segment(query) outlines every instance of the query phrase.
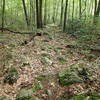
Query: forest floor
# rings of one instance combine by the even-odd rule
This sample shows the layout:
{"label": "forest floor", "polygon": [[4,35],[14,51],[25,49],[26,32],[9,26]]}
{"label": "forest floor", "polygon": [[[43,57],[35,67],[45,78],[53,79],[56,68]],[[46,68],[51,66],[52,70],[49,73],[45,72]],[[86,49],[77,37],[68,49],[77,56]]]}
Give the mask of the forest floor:
{"label": "forest floor", "polygon": [[[43,33],[42,36],[35,36],[33,40],[29,41],[31,36],[28,34],[15,34],[7,32],[0,34],[0,97],[2,97],[6,96],[12,98],[12,100],[15,100],[21,90],[26,88],[28,89],[32,89],[33,91],[33,95],[35,99],[17,99],[20,100],[68,100],[65,98],[70,98],[75,95],[79,93],[91,92],[95,92],[100,93],[100,46],[99,42],[100,42],[97,38],[93,40],[87,39],[86,42],[84,36],[79,38],[75,38],[70,35],[71,34],[62,33],[61,29],[60,29],[56,26],[48,26],[47,28],[41,31],[38,32]],[[59,82],[59,73],[63,70],[73,65],[74,66],[80,65],[78,66],[84,66],[89,69],[89,70],[92,74],[91,79],[92,81],[88,82],[85,82],[62,86]],[[18,72],[18,77],[17,81],[13,84],[10,84],[12,80],[8,81],[10,78],[7,77],[8,74],[10,69],[16,69]],[[72,99],[75,100],[84,100],[82,99]],[[98,99],[92,99],[95,100],[100,100],[100,98]],[[5,99],[0,99],[0,100],[4,100]],[[87,99],[85,100],[89,100],[91,99]],[[88,95],[87,98],[89,97]]]}

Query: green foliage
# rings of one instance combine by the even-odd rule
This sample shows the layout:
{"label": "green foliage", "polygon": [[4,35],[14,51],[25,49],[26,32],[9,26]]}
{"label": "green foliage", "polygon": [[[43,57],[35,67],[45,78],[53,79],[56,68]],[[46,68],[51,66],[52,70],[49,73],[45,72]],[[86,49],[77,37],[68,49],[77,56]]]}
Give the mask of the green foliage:
{"label": "green foliage", "polygon": [[30,63],[28,62],[23,62],[22,67],[29,66],[30,66]]}
{"label": "green foliage", "polygon": [[84,94],[81,94],[76,96],[72,99],[75,100],[85,100],[85,98],[86,98]]}
{"label": "green foliage", "polygon": [[60,56],[60,57],[57,58],[60,63],[62,64],[66,64],[66,62],[65,58]]}
{"label": "green foliage", "polygon": [[91,93],[90,100],[100,100],[100,94],[95,92],[93,93]]}
{"label": "green foliage", "polygon": [[48,58],[47,57],[43,57],[41,60],[42,64],[46,66],[52,65],[52,61]]}
{"label": "green foliage", "polygon": [[69,68],[62,70],[59,74],[59,81],[61,85],[69,85],[82,82],[82,79],[77,75],[77,71],[73,68]]}
{"label": "green foliage", "polygon": [[47,53],[42,53],[41,56],[46,57],[50,59],[51,57],[51,55]]}
{"label": "green foliage", "polygon": [[76,19],[72,20],[69,20],[67,26],[67,32],[72,34],[76,36],[79,35],[83,34],[92,33],[95,28],[94,27],[91,23],[90,25],[91,22],[86,22],[85,19]]}
{"label": "green foliage", "polygon": [[4,82],[7,83],[11,84],[16,83],[19,77],[18,72],[16,68],[10,68],[7,73],[7,74],[4,79]]}
{"label": "green foliage", "polygon": [[41,82],[36,82],[38,83],[34,83],[32,87],[33,92],[39,91],[39,90],[43,89],[43,84],[42,86]]}
{"label": "green foliage", "polygon": [[51,73],[46,73],[48,74],[43,74],[38,76],[38,77],[35,78],[39,81],[41,81],[47,79],[51,79],[54,75]]}

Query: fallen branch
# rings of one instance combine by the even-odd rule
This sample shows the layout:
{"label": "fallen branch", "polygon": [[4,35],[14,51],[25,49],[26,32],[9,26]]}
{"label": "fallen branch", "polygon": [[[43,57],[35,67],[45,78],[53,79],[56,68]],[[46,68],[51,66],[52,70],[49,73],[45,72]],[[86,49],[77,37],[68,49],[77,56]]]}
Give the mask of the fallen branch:
{"label": "fallen branch", "polygon": [[12,33],[21,34],[33,34],[33,32],[24,32],[16,31],[6,28],[0,28],[1,31],[8,31]]}
{"label": "fallen branch", "polygon": [[[65,48],[69,48],[78,49],[82,49],[86,50],[87,49],[82,46],[72,45],[68,45],[66,46],[65,47]],[[100,52],[100,48],[92,47],[88,47],[87,50],[90,50],[96,52]]]}

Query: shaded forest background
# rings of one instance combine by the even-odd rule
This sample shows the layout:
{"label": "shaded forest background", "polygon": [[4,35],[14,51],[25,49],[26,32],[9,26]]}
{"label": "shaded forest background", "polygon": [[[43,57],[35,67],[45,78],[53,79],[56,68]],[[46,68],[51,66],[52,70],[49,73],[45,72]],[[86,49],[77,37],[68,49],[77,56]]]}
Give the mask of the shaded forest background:
{"label": "shaded forest background", "polygon": [[[5,27],[10,29],[12,28],[16,30],[33,30],[38,27],[39,28],[41,28],[48,24],[56,24],[61,26],[63,30],[63,31],[67,31],[72,33],[78,31],[87,31],[88,29],[91,30],[95,27],[96,28],[98,29],[100,21],[98,17],[99,17],[100,9],[100,0],[16,0],[1,0],[0,7],[0,25],[1,27]],[[96,24],[96,27],[95,26],[94,24]]]}

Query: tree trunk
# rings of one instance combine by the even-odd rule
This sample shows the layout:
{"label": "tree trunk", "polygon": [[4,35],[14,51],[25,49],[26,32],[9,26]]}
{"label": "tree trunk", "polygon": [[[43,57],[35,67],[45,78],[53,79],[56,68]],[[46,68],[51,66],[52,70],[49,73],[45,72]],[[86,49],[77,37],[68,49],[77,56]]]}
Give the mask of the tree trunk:
{"label": "tree trunk", "polygon": [[43,27],[42,24],[42,0],[36,0],[36,9],[37,21],[37,28],[42,28]]}
{"label": "tree trunk", "polygon": [[79,17],[81,20],[81,12],[82,6],[81,2],[83,1],[79,0]]}
{"label": "tree trunk", "polygon": [[99,18],[100,8],[100,0],[99,1],[97,5],[97,0],[95,0],[95,5],[94,18],[94,24],[98,23],[97,22],[98,16]]}
{"label": "tree trunk", "polygon": [[24,11],[26,21],[28,28],[30,24],[29,21],[27,11],[25,3],[25,0],[22,0]]}
{"label": "tree trunk", "polygon": [[42,22],[42,0],[40,0],[39,5],[41,6],[39,6],[40,8],[39,12],[40,10],[40,18],[39,16],[40,20],[40,28],[42,28],[43,27]]}
{"label": "tree trunk", "polygon": [[73,4],[72,13],[72,21],[74,18],[74,12],[75,4],[74,6],[75,1],[73,0]]}
{"label": "tree trunk", "polygon": [[61,12],[60,21],[60,25],[62,25],[63,15],[63,8],[64,10],[63,4],[64,0],[62,0],[61,3]]}
{"label": "tree trunk", "polygon": [[68,0],[66,0],[65,10],[64,15],[64,20],[63,31],[67,30],[66,29],[66,25],[67,17],[67,12],[68,4]]}
{"label": "tree trunk", "polygon": [[3,0],[2,8],[3,6],[2,11],[2,31],[3,33],[4,23],[4,19],[5,7],[5,0]]}
{"label": "tree trunk", "polygon": [[47,0],[45,0],[45,4],[44,13],[44,25],[46,25],[47,21]]}

